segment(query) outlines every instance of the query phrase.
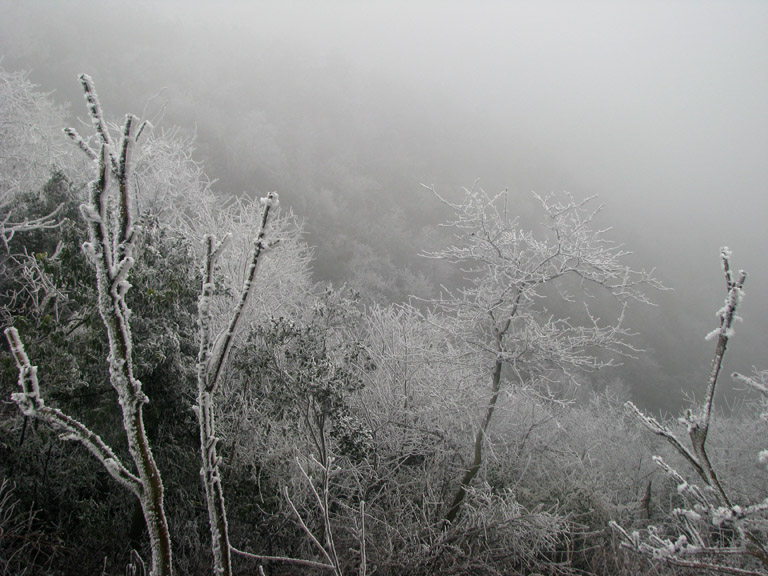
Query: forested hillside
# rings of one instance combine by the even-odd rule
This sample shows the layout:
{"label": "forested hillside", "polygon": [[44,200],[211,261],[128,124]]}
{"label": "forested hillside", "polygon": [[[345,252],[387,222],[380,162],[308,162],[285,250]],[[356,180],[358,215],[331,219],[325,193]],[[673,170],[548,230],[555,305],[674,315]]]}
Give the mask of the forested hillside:
{"label": "forested hillside", "polygon": [[[717,385],[732,378],[721,370],[728,348],[740,346],[738,321],[750,322],[749,280],[727,248],[712,256],[711,283],[725,289],[703,349],[712,348],[708,380],[680,418],[649,415],[630,402],[629,389],[611,372],[618,364],[644,355],[626,318],[642,312],[667,288],[651,271],[634,268],[627,248],[599,223],[600,200],[561,194],[518,196],[471,186],[457,199],[434,187],[425,191],[446,217],[442,231],[422,234],[428,245],[413,247],[412,257],[431,262],[433,275],[422,273],[393,288],[374,273],[350,286],[318,282],[301,222],[275,191],[259,199],[227,199],[207,177],[190,141],[169,128],[102,108],[90,76],[78,79],[87,104],[77,129],[65,127],[63,110],[21,73],[0,69],[0,321],[6,336],[0,355],[0,574],[226,574],[493,575],[768,574],[768,500],[765,408],[768,374],[745,366],[733,377],[744,390],[727,410],[718,404]],[[396,212],[390,225],[376,223],[379,235],[397,228]],[[394,302],[392,295],[406,290],[417,297]],[[440,274],[451,275],[451,286],[440,286]],[[321,237],[332,241],[333,225]]]}

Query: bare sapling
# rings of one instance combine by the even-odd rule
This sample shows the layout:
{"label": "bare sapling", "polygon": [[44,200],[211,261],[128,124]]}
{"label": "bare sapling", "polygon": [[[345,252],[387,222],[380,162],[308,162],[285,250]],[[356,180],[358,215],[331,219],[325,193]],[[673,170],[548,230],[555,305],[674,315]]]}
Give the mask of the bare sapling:
{"label": "bare sapling", "polygon": [[142,410],[148,399],[142,390],[142,384],[134,375],[132,356],[133,344],[130,325],[131,311],[126,302],[126,294],[130,288],[129,273],[135,261],[132,254],[137,231],[132,216],[130,185],[131,153],[144,127],[133,115],[126,115],[118,141],[114,142],[90,77],[82,74],[80,78],[97,142],[95,149],[72,128],[65,132],[94,163],[96,175],[89,185],[88,201],[81,205],[81,212],[87,224],[88,240],[82,247],[96,272],[98,296],[98,309],[106,330],[109,347],[108,363],[111,384],[118,396],[128,449],[136,471],[131,471],[105,442],[83,424],[57,409],[46,406],[40,394],[36,367],[31,364],[17,330],[12,327],[5,330],[19,371],[20,392],[13,394],[13,399],[25,415],[42,420],[61,433],[63,438],[79,442],[98,458],[109,474],[139,498],[148,531],[152,556],[150,574],[154,576],[169,576],[173,574],[171,542],[163,499],[163,484],[145,430]]}
{"label": "bare sapling", "polygon": [[[625,405],[627,410],[653,433],[667,440],[689,465],[698,478],[698,484],[688,480],[677,470],[658,456],[653,459],[664,473],[676,483],[685,505],[672,511],[669,526],[661,527],[649,526],[646,530],[629,532],[614,522],[610,524],[622,539],[622,546],[655,562],[692,569],[698,573],[709,572],[745,576],[768,575],[768,534],[765,527],[765,516],[768,511],[768,497],[757,503],[737,503],[720,477],[707,449],[717,387],[728,345],[734,334],[733,324],[740,319],[736,314],[744,296],[745,271],[733,272],[730,262],[730,250],[722,248],[721,257],[726,287],[725,303],[717,313],[720,325],[707,336],[717,340],[703,403],[687,410],[679,420],[687,429],[688,441],[682,440],[670,426],[643,412],[630,402]],[[768,373],[762,372],[750,377],[734,373],[733,378],[746,384],[768,399]],[[765,451],[760,456],[762,463],[766,462]]]}

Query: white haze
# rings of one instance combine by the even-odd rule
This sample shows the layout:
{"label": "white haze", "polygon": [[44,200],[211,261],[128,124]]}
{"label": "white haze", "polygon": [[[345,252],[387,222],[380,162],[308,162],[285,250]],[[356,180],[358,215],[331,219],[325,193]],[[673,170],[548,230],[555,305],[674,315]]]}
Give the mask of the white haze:
{"label": "white haze", "polygon": [[[356,236],[354,220],[375,217],[376,211],[396,203],[405,211],[406,230],[435,224],[435,201],[418,186],[421,181],[452,194],[477,179],[489,191],[509,187],[513,194],[567,190],[579,197],[596,194],[607,205],[601,222],[615,227],[614,237],[634,249],[636,265],[653,268],[675,292],[658,295],[659,307],[634,319],[657,366],[652,370],[638,363],[632,373],[634,391],[656,405],[686,389],[703,390],[711,348],[704,340],[724,295],[717,251],[726,244],[734,251],[734,265],[751,273],[729,367],[748,372],[751,364],[765,367],[768,276],[768,5],[765,1],[505,2],[14,2],[0,1],[0,45],[5,67],[30,69],[33,80],[81,113],[76,73],[91,73],[112,113],[141,112],[150,97],[166,86],[167,119],[198,132],[199,147],[222,186],[274,188],[308,217],[310,231],[315,230],[320,263],[334,261],[324,244],[334,237]],[[251,158],[256,167],[245,167],[242,158]]]}

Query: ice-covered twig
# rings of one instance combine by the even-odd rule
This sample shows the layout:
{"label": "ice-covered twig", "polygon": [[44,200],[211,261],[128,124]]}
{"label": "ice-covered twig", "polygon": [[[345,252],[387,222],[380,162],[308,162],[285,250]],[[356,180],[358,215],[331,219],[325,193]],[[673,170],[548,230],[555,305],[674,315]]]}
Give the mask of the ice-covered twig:
{"label": "ice-covered twig", "polygon": [[243,557],[261,562],[266,562],[282,564],[289,564],[299,566],[305,566],[309,568],[314,568],[330,570],[334,570],[334,565],[316,561],[288,557],[260,555],[232,548],[233,553]]}
{"label": "ice-covered twig", "polygon": [[78,441],[92,453],[104,466],[112,477],[125,486],[135,494],[139,495],[141,488],[140,480],[126,468],[111,448],[96,434],[91,431],[83,424],[57,409],[46,406],[40,394],[37,372],[37,366],[32,365],[26,353],[17,329],[11,326],[4,330],[19,372],[19,385],[22,391],[12,394],[11,398],[26,416],[37,418],[47,423],[65,439]]}
{"label": "ice-covered twig", "polygon": [[86,74],[81,74],[79,77],[87,104],[89,113],[94,129],[102,142],[109,150],[109,158],[112,165],[113,172],[118,172],[118,167],[117,159],[115,155],[114,148],[107,124],[103,116],[102,108],[91,77]]}
{"label": "ice-covered twig", "polygon": [[628,401],[624,406],[628,413],[636,418],[653,433],[666,439],[691,465],[696,471],[699,476],[708,481],[705,471],[695,455],[683,445],[677,437],[665,426],[659,422],[655,418],[644,413],[632,402]]}
{"label": "ice-covered twig", "polygon": [[721,325],[717,331],[718,341],[710,372],[710,376],[704,403],[702,420],[696,433],[697,437],[696,442],[700,444],[703,451],[709,426],[716,388],[728,342],[733,333],[732,325],[736,317],[736,311],[743,298],[743,288],[746,278],[746,273],[742,270],[735,279],[730,263],[731,251],[724,246],[721,250],[721,259],[726,282],[727,294],[724,306],[717,313]]}
{"label": "ice-covered twig", "polygon": [[306,525],[300,513],[299,513],[290,497],[287,487],[284,487],[284,495],[297,520],[305,533],[310,540],[321,552],[330,566],[334,568],[333,561],[325,547],[320,543],[310,529]]}
{"label": "ice-covered twig", "polygon": [[734,556],[745,553],[743,548],[720,548],[689,545],[682,535],[676,542],[658,537],[655,529],[649,531],[649,539],[644,539],[638,531],[634,531],[630,534],[616,522],[612,521],[608,524],[622,538],[621,547],[671,565],[697,570],[701,573],[712,572],[737,576],[765,576],[765,572],[732,566],[718,562],[690,559],[691,557]]}
{"label": "ice-covered twig", "polygon": [[207,387],[212,390],[220,376],[223,367],[232,345],[236,331],[247,303],[253,291],[253,284],[263,252],[268,248],[265,239],[268,222],[273,209],[279,204],[277,193],[271,192],[266,197],[261,199],[262,209],[259,228],[253,243],[245,278],[238,301],[234,309],[228,327],[215,339],[208,364]]}
{"label": "ice-covered twig", "polygon": [[[168,576],[173,573],[170,535],[165,513],[162,480],[149,444],[143,422],[143,406],[148,400],[133,370],[132,350],[133,346],[130,324],[131,311],[124,299],[130,287],[129,273],[134,263],[132,253],[135,237],[132,220],[130,186],[131,149],[136,140],[134,136],[136,120],[132,115],[126,116],[119,143],[120,149],[116,150],[91,78],[83,74],[80,78],[92,123],[99,143],[97,155],[73,129],[67,132],[75,142],[96,164],[96,176],[89,186],[88,202],[80,207],[87,226],[89,239],[82,247],[95,269],[97,281],[98,309],[106,330],[110,353],[108,357],[111,383],[119,398],[129,452],[137,468],[140,487],[138,493],[149,533],[152,552],[151,574],[155,576]],[[110,473],[114,467],[110,460],[104,461]]]}
{"label": "ice-covered twig", "polygon": [[760,393],[764,398],[768,398],[768,370],[758,372],[756,370],[754,376],[748,376],[735,372],[732,374],[732,378],[737,381],[748,385],[752,389]]}
{"label": "ice-covered twig", "polygon": [[[297,458],[296,462],[301,473],[312,493],[322,516],[323,524],[324,544],[320,542],[306,524],[290,497],[287,486],[283,489],[285,498],[303,530],[312,543],[320,550],[327,563],[327,567],[333,570],[336,576],[342,576],[341,564],[339,560],[333,535],[333,531],[330,520],[329,484],[331,466],[331,458],[327,458],[324,464],[312,459],[320,469],[322,484],[320,493],[308,472]],[[365,574],[365,543],[364,518],[363,520],[363,528],[359,536],[361,547],[361,573]],[[361,509],[364,515],[364,503]]]}
{"label": "ice-covered twig", "polygon": [[211,300],[215,288],[214,281],[214,272],[215,262],[228,238],[223,242],[217,242],[214,235],[210,234],[204,238],[205,248],[202,289],[198,302],[198,322],[200,343],[197,368],[198,384],[198,397],[195,411],[198,416],[202,465],[200,472],[204,487],[209,518],[209,524],[212,537],[212,551],[214,562],[214,570],[217,575],[229,576],[231,572],[231,547],[229,541],[227,518],[217,452],[217,439],[215,435],[215,425],[213,395],[213,386],[209,386],[208,378],[211,353],[210,346],[212,317],[211,308]]}
{"label": "ice-covered twig", "polygon": [[7,251],[8,246],[16,233],[24,232],[34,230],[58,228],[62,224],[58,219],[59,214],[63,208],[63,204],[61,204],[48,214],[42,217],[13,222],[11,220],[11,212],[7,213],[0,223],[0,236]]}

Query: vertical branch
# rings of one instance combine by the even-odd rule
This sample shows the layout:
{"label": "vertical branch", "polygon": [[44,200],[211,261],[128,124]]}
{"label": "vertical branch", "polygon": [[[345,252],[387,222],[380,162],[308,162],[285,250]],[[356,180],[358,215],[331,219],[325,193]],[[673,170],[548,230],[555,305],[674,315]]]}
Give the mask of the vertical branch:
{"label": "vertical branch", "polygon": [[338,576],[342,576],[340,564],[334,540],[330,517],[330,509],[329,490],[331,466],[331,459],[329,455],[321,466],[323,487],[322,506],[324,524],[324,528],[326,545],[332,558]]}
{"label": "vertical branch", "polygon": [[485,409],[485,413],[482,421],[476,430],[473,447],[473,456],[472,463],[461,478],[459,486],[445,518],[444,528],[455,522],[467,492],[481,468],[483,448],[488,429],[492,420],[500,392],[502,361],[499,357],[495,362],[491,379],[491,397]]}
{"label": "vertical branch", "polygon": [[460,484],[445,518],[444,528],[455,521],[461,508],[463,501],[472,482],[478,473],[482,464],[482,453],[486,435],[494,414],[500,392],[503,361],[503,339],[511,324],[512,318],[516,312],[519,304],[521,292],[518,292],[511,314],[503,323],[502,327],[498,328],[494,322],[494,333],[497,355],[492,372],[490,389],[491,395],[482,421],[478,427],[475,434],[472,463],[461,479]]}
{"label": "vertical branch", "polygon": [[211,300],[215,286],[213,274],[216,260],[224,247],[225,242],[217,244],[214,236],[209,235],[203,240],[206,244],[201,295],[198,301],[198,324],[200,331],[200,343],[197,372],[198,388],[198,399],[196,409],[199,423],[202,465],[201,474],[206,497],[212,541],[212,549],[214,560],[214,572],[219,576],[231,576],[231,548],[229,539],[227,516],[220,471],[221,460],[217,453],[217,445],[219,440],[216,436],[215,421],[214,394],[239,325],[244,315],[245,308],[254,289],[254,281],[262,255],[267,248],[265,241],[266,231],[272,209],[278,205],[278,194],[272,193],[261,199],[262,209],[259,228],[254,240],[245,281],[227,327],[214,341],[211,337],[212,321]]}
{"label": "vertical branch", "polygon": [[327,562],[337,576],[343,576],[334,541],[330,522],[329,489],[330,468],[331,464],[330,458],[323,464],[316,460],[315,461],[321,469],[322,477],[322,497],[318,491],[312,479],[297,458],[296,462],[316,501],[322,515],[325,544],[321,544],[312,532],[307,526],[290,498],[287,487],[284,490],[286,499],[305,533],[320,551]]}
{"label": "vertical branch", "polygon": [[117,160],[114,155],[114,149],[109,130],[103,117],[102,108],[91,77],[86,74],[80,74],[79,79],[83,88],[90,118],[96,132],[100,139],[109,149],[109,157],[113,172],[118,172]]}
{"label": "vertical branch", "polygon": [[133,135],[136,118],[129,113],[125,118],[120,146],[117,176],[119,191],[119,223],[118,234],[116,241],[121,244],[130,240],[131,228],[131,200],[129,186],[129,177],[132,146],[134,142]]}
{"label": "vertical branch", "polygon": [[215,262],[228,238],[217,244],[214,235],[207,235],[204,240],[205,244],[202,291],[198,303],[198,320],[200,344],[198,359],[198,397],[195,409],[199,421],[202,467],[200,472],[204,487],[212,539],[212,552],[214,560],[214,573],[218,576],[231,576],[231,547],[229,541],[227,519],[219,468],[220,462],[216,449],[218,440],[215,436],[215,428],[213,394],[213,386],[209,386],[207,379],[211,351],[210,347],[212,315],[211,310],[211,300],[215,287],[213,275]]}
{"label": "vertical branch", "polygon": [[720,319],[720,328],[711,334],[719,336],[711,368],[704,406],[703,420],[701,426],[705,441],[709,425],[716,387],[729,339],[733,334],[732,324],[736,316],[736,310],[740,303],[743,296],[743,288],[746,278],[746,274],[743,270],[739,272],[738,278],[734,280],[730,264],[730,251],[724,247],[721,251],[721,256],[727,291],[727,295],[724,306],[717,312]]}
{"label": "vertical branch", "polygon": [[361,500],[360,505],[361,527],[359,532],[360,554],[360,559],[361,563],[360,568],[360,576],[366,576],[367,572],[367,563],[366,540],[366,531],[365,518],[366,514],[365,507],[365,500]]}
{"label": "vertical branch", "polygon": [[724,489],[710,460],[705,447],[707,439],[716,389],[729,339],[733,334],[732,325],[736,317],[736,311],[743,297],[743,288],[746,278],[746,273],[741,270],[735,280],[730,265],[730,251],[725,247],[720,250],[727,290],[727,294],[724,306],[716,313],[720,319],[720,327],[709,335],[717,335],[718,341],[712,362],[706,395],[700,419],[689,418],[689,433],[692,445],[708,478],[708,484],[712,485],[717,491],[724,504],[731,506],[730,500]]}
{"label": "vertical branch", "polygon": [[219,378],[226,358],[231,348],[235,333],[242,316],[243,311],[252,292],[252,288],[262,253],[268,248],[264,242],[267,226],[272,208],[276,208],[279,202],[277,193],[271,192],[266,197],[261,199],[262,207],[259,230],[254,240],[248,268],[240,296],[232,315],[228,327],[217,338],[213,348],[209,362],[207,379],[209,388],[214,387]]}
{"label": "vertical branch", "polygon": [[[118,160],[91,78],[86,75],[80,75],[90,116],[100,142],[96,177],[90,184],[89,202],[80,207],[87,222],[89,241],[82,246],[96,270],[99,313],[106,328],[110,352],[108,358],[111,384],[118,394],[129,451],[138,471],[138,477],[141,488],[138,492],[149,534],[152,551],[152,575],[157,576],[172,575],[172,551],[169,531],[164,506],[164,491],[160,474],[150,447],[143,421],[143,406],[148,400],[142,389],[141,383],[133,374],[130,320],[131,312],[124,298],[130,287],[128,276],[134,261],[131,255],[134,237],[131,220],[129,186],[130,149],[134,122],[132,115],[127,117],[123,130]],[[110,209],[109,195],[109,175],[116,180],[118,189],[116,210]],[[84,149],[81,138],[71,129],[68,134]]]}

